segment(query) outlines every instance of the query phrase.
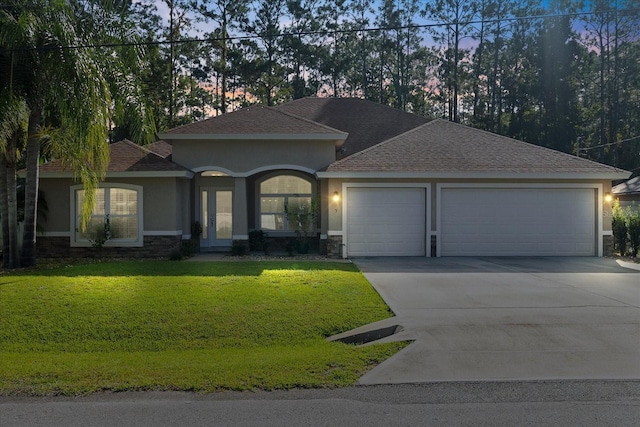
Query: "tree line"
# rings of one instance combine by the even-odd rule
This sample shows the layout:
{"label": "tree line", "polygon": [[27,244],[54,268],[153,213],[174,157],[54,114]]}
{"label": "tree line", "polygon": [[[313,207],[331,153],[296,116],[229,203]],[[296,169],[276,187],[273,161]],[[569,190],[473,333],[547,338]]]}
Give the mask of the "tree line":
{"label": "tree line", "polygon": [[[163,0],[169,11],[169,24],[159,17],[155,1],[133,5],[149,41],[166,41],[153,47],[160,62],[148,88],[156,102],[157,127],[162,128],[224,113],[257,102],[272,105],[307,96],[359,97],[428,117],[439,117],[628,169],[640,167],[640,139],[611,145],[640,135],[640,2],[636,0],[596,0],[587,5],[577,0],[374,0]],[[173,88],[168,107],[162,101],[168,87]],[[183,43],[197,33],[199,40]]]}
{"label": "tree line", "polygon": [[[306,96],[359,97],[424,116],[444,118],[638,172],[640,161],[640,0],[593,0],[586,5],[578,0],[192,0],[4,0],[0,7],[0,191],[4,267],[35,264],[35,243],[38,213],[38,164],[46,159],[61,158],[85,185],[85,206],[78,227],[84,227],[91,211],[94,190],[104,176],[108,159],[108,142],[128,138],[142,144],[151,141],[157,131],[221,114],[258,102],[273,105]],[[18,253],[16,223],[25,220],[23,253]],[[16,170],[26,168],[25,182],[16,179]],[[22,188],[25,201],[19,201],[15,188]]]}

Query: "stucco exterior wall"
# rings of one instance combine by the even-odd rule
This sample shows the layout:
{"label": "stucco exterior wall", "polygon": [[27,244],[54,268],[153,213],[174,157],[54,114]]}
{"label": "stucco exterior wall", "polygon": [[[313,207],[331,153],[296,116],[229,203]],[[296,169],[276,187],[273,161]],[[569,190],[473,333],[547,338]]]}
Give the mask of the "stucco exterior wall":
{"label": "stucco exterior wall", "polygon": [[[46,221],[44,225],[46,232],[70,232],[70,186],[77,184],[70,179],[41,179],[39,185],[40,190],[43,192],[48,208],[48,213]],[[38,222],[42,221],[41,217]]]}
{"label": "stucco exterior wall", "polygon": [[[137,185],[143,187],[143,231],[154,233],[189,233],[189,219],[185,218],[184,202],[190,203],[189,186],[189,180],[173,178],[113,178],[104,180],[104,183]],[[70,178],[47,178],[40,181],[40,188],[44,193],[49,210],[45,227],[45,233],[51,233],[55,234],[70,233],[71,217],[71,187],[79,184]],[[186,226],[186,230],[182,230]]]}
{"label": "stucco exterior wall", "polygon": [[243,173],[274,165],[292,165],[301,166],[315,171],[324,168],[335,160],[335,141],[311,141],[285,140],[281,141],[255,140],[234,140],[230,141],[208,140],[181,140],[172,142],[173,146],[172,161],[193,170],[208,167],[213,168],[217,167],[237,173]]}

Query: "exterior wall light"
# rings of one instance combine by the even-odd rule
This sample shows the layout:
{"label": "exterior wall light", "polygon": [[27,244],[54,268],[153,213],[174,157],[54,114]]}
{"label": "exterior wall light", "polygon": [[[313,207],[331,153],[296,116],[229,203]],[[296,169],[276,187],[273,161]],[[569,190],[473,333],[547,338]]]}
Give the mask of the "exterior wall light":
{"label": "exterior wall light", "polygon": [[604,199],[606,203],[611,203],[613,201],[613,197],[611,193],[606,193],[605,192]]}
{"label": "exterior wall light", "polygon": [[338,203],[340,200],[340,196],[338,192],[339,191],[334,191],[333,195],[332,196],[332,201],[336,203]]}

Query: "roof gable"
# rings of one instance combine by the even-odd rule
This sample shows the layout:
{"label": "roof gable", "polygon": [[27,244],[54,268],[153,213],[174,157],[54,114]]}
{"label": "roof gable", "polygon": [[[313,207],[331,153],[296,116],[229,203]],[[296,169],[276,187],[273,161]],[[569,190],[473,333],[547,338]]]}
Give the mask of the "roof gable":
{"label": "roof gable", "polygon": [[491,174],[618,174],[627,172],[619,169],[560,152],[448,121],[438,119],[334,163],[327,168],[327,172],[390,172],[394,173]]}
{"label": "roof gable", "polygon": [[346,137],[345,133],[319,123],[262,105],[257,105],[168,130],[161,137],[168,139],[173,139],[179,136],[198,135],[220,135],[224,136],[233,135],[311,135],[335,137]]}
{"label": "roof gable", "polygon": [[370,101],[357,98],[324,98],[306,97],[273,108],[287,112],[343,131],[349,134],[341,149],[337,154],[338,159],[346,157],[424,124],[430,121],[423,117]]}
{"label": "roof gable", "polygon": [[[168,172],[189,172],[185,168],[168,160],[157,154],[128,140],[125,140],[110,144],[110,160],[107,170],[107,174],[111,173],[134,172],[155,172],[159,173]],[[72,172],[65,167],[64,163],[60,160],[56,160],[40,165],[40,174],[44,176],[48,174],[55,174],[67,172]]]}

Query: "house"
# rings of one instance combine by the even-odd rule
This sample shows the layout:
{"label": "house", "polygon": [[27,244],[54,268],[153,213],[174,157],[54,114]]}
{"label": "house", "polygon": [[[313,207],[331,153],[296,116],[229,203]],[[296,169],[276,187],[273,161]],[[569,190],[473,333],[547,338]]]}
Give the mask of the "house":
{"label": "house", "polygon": [[[91,225],[101,228],[108,214],[113,237],[101,249],[110,254],[134,256],[165,256],[190,237],[194,223],[201,225],[200,250],[228,250],[233,242],[245,245],[252,230],[264,230],[274,239],[295,235],[295,225],[285,210],[317,201],[320,214],[313,232],[322,250],[335,257],[380,256],[602,256],[612,249],[610,206],[603,197],[611,191],[611,180],[627,179],[630,172],[440,119],[432,120],[360,99],[304,98],[274,108],[258,105],[159,133],[160,141],[144,148],[125,140],[111,145],[111,160],[104,183],[100,187]],[[83,189],[57,161],[41,166],[41,187],[51,206],[45,234],[37,236],[40,256],[74,256],[84,254],[92,244],[91,233],[78,228]]]}
{"label": "house", "polygon": [[640,209],[640,175],[619,184],[613,187],[611,192],[614,198],[619,200],[620,206],[624,208],[629,206],[630,207]]}

